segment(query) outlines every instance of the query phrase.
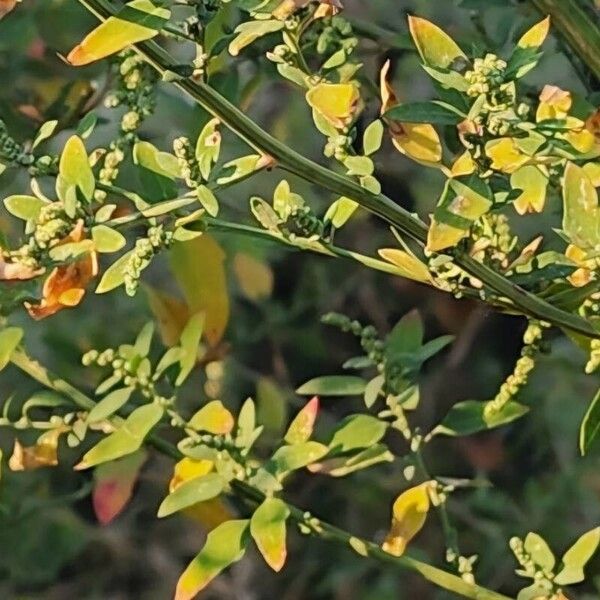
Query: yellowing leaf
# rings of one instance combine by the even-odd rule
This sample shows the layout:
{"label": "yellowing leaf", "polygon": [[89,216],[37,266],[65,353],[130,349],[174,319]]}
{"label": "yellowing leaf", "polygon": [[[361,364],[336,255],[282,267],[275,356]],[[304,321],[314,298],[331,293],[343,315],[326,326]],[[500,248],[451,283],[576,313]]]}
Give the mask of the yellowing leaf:
{"label": "yellowing leaf", "polygon": [[61,428],[57,428],[46,432],[39,437],[34,445],[29,447],[23,447],[18,440],[15,441],[13,453],[8,462],[9,468],[13,471],[21,471],[34,470],[42,467],[55,466],[58,464],[57,451],[59,436],[65,431]]}
{"label": "yellowing leaf", "polygon": [[582,168],[588,176],[594,187],[600,187],[600,162],[589,162],[584,164]]}
{"label": "yellowing leaf", "polygon": [[466,151],[458,157],[454,163],[451,168],[451,175],[455,177],[472,174],[476,169],[476,165],[469,151]]}
{"label": "yellowing leaf", "polygon": [[147,295],[150,308],[157,322],[159,331],[163,342],[166,346],[171,347],[175,345],[178,341],[184,328],[190,317],[190,313],[189,309],[185,303],[179,299],[173,296],[146,285],[144,288]]}
{"label": "yellowing leaf", "polygon": [[319,408],[319,398],[315,395],[298,413],[290,425],[287,431],[284,439],[289,444],[296,444],[308,441],[312,434]]}
{"label": "yellowing leaf", "polygon": [[432,283],[432,279],[428,267],[415,256],[405,251],[394,248],[385,248],[378,250],[379,255],[385,260],[391,263],[397,267],[401,276],[424,283]]}
{"label": "yellowing leaf", "polygon": [[409,29],[416,47],[422,59],[427,65],[439,68],[447,68],[452,62],[458,58],[467,58],[459,46],[444,31],[434,24],[427,20],[419,17],[409,16],[408,19]]}
{"label": "yellowing leaf", "polygon": [[90,201],[93,195],[95,184],[94,176],[90,166],[87,153],[83,142],[79,136],[74,135],[67,140],[62,153],[59,165],[59,175],[56,182],[56,189],[58,197],[64,200],[66,198],[68,188],[75,186],[79,188],[86,199]]}
{"label": "yellowing leaf", "polygon": [[283,567],[287,558],[286,537],[286,521],[290,513],[289,509],[283,501],[277,498],[266,498],[253,514],[250,523],[251,534],[258,548],[266,562],[274,571],[279,572]]}
{"label": "yellowing leaf", "polygon": [[236,277],[241,290],[245,296],[251,300],[256,301],[269,297],[273,290],[274,281],[273,272],[267,264],[246,253],[239,252],[234,257],[233,266]]}
{"label": "yellowing leaf", "polygon": [[237,56],[241,50],[252,43],[257,39],[271,33],[281,30],[284,26],[284,21],[276,20],[258,20],[245,22],[239,25],[235,31],[238,35],[229,45],[229,53],[233,56]]}
{"label": "yellowing leaf", "polygon": [[390,531],[382,547],[384,551],[397,556],[402,556],[408,544],[424,525],[430,506],[430,500],[429,491],[434,483],[429,481],[409,489],[402,493],[393,504],[392,525]]}
{"label": "yellowing leaf", "polygon": [[432,252],[437,252],[449,247],[453,247],[462,239],[466,236],[467,231],[438,221],[433,216],[428,232],[427,245],[427,249]]}
{"label": "yellowing leaf", "polygon": [[511,175],[510,181],[512,189],[521,189],[522,193],[514,202],[515,209],[520,215],[533,212],[542,212],[545,203],[548,180],[546,176],[536,166],[530,165],[520,168]]}
{"label": "yellowing leaf", "polygon": [[189,422],[191,428],[201,431],[206,431],[215,435],[223,435],[231,432],[235,423],[232,415],[223,405],[221,401],[215,400],[208,403],[193,415]]}
{"label": "yellowing leaf", "polygon": [[529,29],[519,40],[517,46],[524,48],[530,47],[534,47],[536,48],[542,45],[548,35],[550,27],[550,17],[548,16]]}
{"label": "yellowing leaf", "polygon": [[341,83],[337,84],[329,83],[320,83],[310,89],[306,94],[306,99],[309,105],[327,120],[337,128],[342,128],[350,122],[357,108],[360,96],[357,86],[353,83]]}
{"label": "yellowing leaf", "polygon": [[85,65],[116,53],[133,44],[150,39],[155,36],[170,18],[170,11],[163,7],[154,5],[150,0],[134,0],[125,5],[115,17],[110,17],[85,37],[83,41],[70,52],[67,59],[70,63],[76,66]]}
{"label": "yellowing leaf", "polygon": [[220,525],[208,534],[204,547],[182,574],[178,582],[174,600],[191,600],[201,591],[222,571],[230,565],[240,560],[244,554],[248,539],[247,534],[248,520],[231,520]]}
{"label": "yellowing leaf", "polygon": [[570,131],[564,134],[564,138],[579,152],[583,154],[587,153],[593,150],[597,143],[596,138],[592,132],[585,128],[578,131]]}
{"label": "yellowing leaf", "polygon": [[565,251],[565,256],[571,260],[580,267],[568,276],[567,279],[574,287],[582,287],[592,280],[592,271],[588,268],[586,263],[587,259],[587,253],[576,245],[570,244]]}
{"label": "yellowing leaf", "polygon": [[203,312],[205,316],[205,325],[204,329],[206,338],[211,345],[215,345],[221,340],[228,322],[230,309],[224,265],[225,254],[221,247],[211,236],[205,234],[200,237],[184,242],[179,242],[173,245],[170,254],[170,260],[171,268],[178,283],[182,290],[192,314]]}
{"label": "yellowing leaf", "polygon": [[491,168],[504,173],[512,173],[528,162],[529,157],[521,152],[513,139],[505,137],[488,142],[485,147],[485,153],[492,161]]}

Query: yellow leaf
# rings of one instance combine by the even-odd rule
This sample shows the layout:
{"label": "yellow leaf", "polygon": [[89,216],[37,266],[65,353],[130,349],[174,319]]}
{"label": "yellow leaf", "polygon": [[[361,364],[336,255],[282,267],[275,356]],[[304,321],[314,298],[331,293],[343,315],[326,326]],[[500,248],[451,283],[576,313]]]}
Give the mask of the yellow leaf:
{"label": "yellow leaf", "polygon": [[524,48],[529,47],[538,47],[542,45],[548,35],[550,27],[550,16],[548,16],[529,29],[518,41],[517,46]]}
{"label": "yellow leaf", "polygon": [[355,83],[341,83],[337,84],[327,83],[320,83],[310,89],[306,94],[306,99],[309,105],[328,121],[337,128],[341,128],[348,124],[352,119],[356,111],[361,96]]}
{"label": "yellow leaf", "polygon": [[208,342],[214,346],[221,340],[229,319],[230,308],[224,264],[225,254],[222,248],[211,236],[206,234],[191,240],[174,244],[170,253],[170,260],[171,268],[188,304],[191,314],[202,312],[205,314],[205,335]]}
{"label": "yellow leaf", "polygon": [[517,212],[521,215],[534,212],[542,212],[545,203],[548,180],[546,176],[535,166],[529,165],[520,168],[511,175],[510,181],[512,189],[521,189],[522,193],[514,202],[514,206]]}
{"label": "yellow leaf", "polygon": [[565,251],[565,256],[571,260],[580,267],[568,276],[567,279],[574,287],[581,287],[592,281],[592,272],[587,267],[586,263],[587,257],[587,253],[576,245],[570,244]]}
{"label": "yellow leaf", "polygon": [[394,503],[392,513],[392,526],[382,547],[384,551],[400,557],[404,552],[408,544],[424,525],[430,506],[429,490],[436,484],[432,482],[426,482],[407,490],[398,497]]}
{"label": "yellow leaf", "polygon": [[419,17],[409,16],[408,19],[409,29],[416,47],[423,61],[429,65],[439,68],[446,68],[455,60],[460,57],[466,59],[465,55],[457,44],[444,31],[434,24],[427,20]]}
{"label": "yellow leaf", "polygon": [[584,154],[590,152],[596,144],[596,137],[587,129],[584,128],[579,131],[571,131],[565,134],[564,137],[577,151]]}
{"label": "yellow leaf", "polygon": [[202,431],[206,431],[215,435],[223,435],[231,432],[235,423],[233,416],[223,405],[221,401],[215,400],[208,403],[193,415],[189,422],[190,427]]}
{"label": "yellow leaf", "polygon": [[525,164],[530,158],[521,152],[512,138],[505,138],[489,141],[485,147],[485,154],[492,160],[491,167],[492,169],[506,173],[512,173]]}
{"label": "yellow leaf", "polygon": [[386,248],[378,250],[379,255],[385,260],[398,267],[401,276],[423,283],[432,283],[432,279],[428,267],[415,256],[405,251],[394,248]]}
{"label": "yellow leaf", "polygon": [[269,297],[273,290],[274,280],[272,271],[268,265],[249,254],[239,252],[235,255],[233,263],[234,271],[241,290],[245,296],[251,300],[256,301]]}
{"label": "yellow leaf", "polygon": [[150,308],[157,322],[159,330],[163,343],[169,347],[176,345],[180,338],[182,332],[190,317],[190,313],[189,309],[185,303],[176,297],[148,286],[144,286],[147,295]]}
{"label": "yellow leaf", "polygon": [[470,151],[466,151],[458,157],[454,163],[451,168],[451,176],[456,177],[472,174],[476,169],[476,165],[471,156]]}
{"label": "yellow leaf", "polygon": [[467,235],[468,231],[454,227],[445,223],[437,221],[433,216],[428,232],[427,243],[427,250],[431,252],[437,252],[446,248],[453,247],[462,239]]}
{"label": "yellow leaf", "polygon": [[114,17],[110,17],[85,37],[83,41],[70,52],[67,59],[72,65],[78,66],[85,65],[121,51],[128,46],[154,37],[170,17],[170,10],[159,6],[155,6],[150,0],[134,0],[124,6],[122,10]]}
{"label": "yellow leaf", "polygon": [[591,162],[584,164],[582,168],[590,179],[594,187],[600,187],[600,163],[596,162]]}

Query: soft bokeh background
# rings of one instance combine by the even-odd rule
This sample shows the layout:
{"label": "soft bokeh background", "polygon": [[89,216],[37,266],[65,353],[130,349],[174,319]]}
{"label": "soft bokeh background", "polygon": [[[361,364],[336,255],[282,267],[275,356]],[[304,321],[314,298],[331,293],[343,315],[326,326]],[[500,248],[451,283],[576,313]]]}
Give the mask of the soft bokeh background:
{"label": "soft bokeh background", "polygon": [[[422,404],[415,419],[427,430],[456,400],[490,398],[517,358],[524,321],[495,314],[476,304],[458,301],[416,285],[345,262],[290,251],[252,239],[218,235],[226,254],[231,311],[220,396],[233,409],[249,396],[256,397],[266,430],[263,453],[301,403],[292,390],[312,376],[341,373],[341,363],[359,350],[354,340],[318,323],[322,313],[337,309],[387,332],[403,313],[417,306],[425,320],[428,338],[445,332],[457,335],[454,346],[429,363],[422,378]],[[460,492],[449,502],[464,554],[479,554],[476,576],[488,586],[511,595],[525,583],[514,575],[515,565],[507,545],[509,537],[539,530],[559,553],[600,520],[600,463],[598,451],[582,460],[576,453],[578,424],[598,381],[581,375],[584,357],[567,339],[556,336],[521,398],[531,406],[531,415],[500,431],[459,440],[438,440],[425,451],[434,474],[480,479],[479,489]],[[5,468],[0,485],[0,599],[162,600],[171,597],[178,574],[202,545],[206,530],[185,516],[159,521],[154,516],[171,474],[172,463],[154,454],[144,468],[132,502],[121,516],[107,527],[98,526],[90,503],[91,474],[71,472],[76,455],[61,447],[61,468],[13,475]],[[26,107],[34,105],[44,118],[76,123],[84,100],[96,96],[106,82],[105,65],[78,70],[66,67],[56,56],[69,50],[94,23],[75,0],[26,0],[0,24],[0,113],[18,139],[29,139],[37,126]],[[214,583],[204,597],[226,600],[403,600],[448,598],[415,576],[363,560],[351,550],[306,538],[291,530],[288,566],[274,576],[256,555],[251,554]],[[128,343],[152,316],[143,289],[133,301],[121,291],[102,296],[88,295],[81,307],[36,324],[21,312],[11,320],[27,328],[26,342],[31,353],[89,393],[98,381],[99,373],[77,366],[86,349]],[[406,40],[406,13],[415,13],[440,23],[466,47],[472,44],[502,52],[524,27],[538,18],[529,5],[497,0],[465,0],[458,2],[391,0],[345,0],[350,16],[383,26]],[[391,501],[405,484],[400,461],[339,480],[298,474],[288,492],[294,503],[357,534],[381,540],[388,525]],[[239,60],[226,64],[214,83],[271,132],[301,152],[320,160],[323,140],[313,127],[301,93],[279,79],[256,45]],[[438,175],[403,158],[386,144],[375,161],[386,194],[424,216],[436,202],[442,184]],[[142,136],[166,150],[178,134],[196,135],[208,116],[167,85],[161,85],[158,113],[142,127]],[[394,58],[396,86],[404,99],[428,98],[432,90],[413,52],[366,42],[359,47],[367,78],[374,82],[384,58]],[[266,261],[274,273],[274,291],[269,299],[254,303],[245,297],[230,265],[240,251]],[[225,216],[250,223],[247,199],[252,193],[269,198],[281,174],[274,171],[221,194]],[[526,81],[533,86],[549,82],[582,92],[579,81],[555,40],[551,40],[540,66]],[[385,225],[360,213],[337,240],[368,252],[392,240]],[[414,555],[443,566],[443,542],[435,514],[410,548]],[[0,375],[0,400],[24,400],[39,387],[11,367]],[[184,389],[182,404],[193,408],[205,400],[206,372],[199,366]],[[323,401],[322,429],[342,415],[360,409],[360,399]],[[144,282],[170,293],[178,292],[162,257],[145,275]],[[319,212],[333,199],[301,181],[290,181]],[[600,598],[599,558],[589,566],[590,582],[572,598]],[[3,196],[26,189],[26,179],[7,172],[0,181]],[[547,226],[528,216],[518,226],[528,238]],[[99,145],[112,138],[114,126],[99,126],[93,140]],[[228,135],[224,157],[233,158],[246,152]],[[9,453],[13,432],[0,430],[0,446]],[[4,211],[0,216],[2,232],[17,232]],[[126,170],[119,181],[126,188],[140,185]],[[366,124],[377,113],[378,105],[373,101],[364,113]],[[397,454],[407,451],[397,439],[392,443]]]}

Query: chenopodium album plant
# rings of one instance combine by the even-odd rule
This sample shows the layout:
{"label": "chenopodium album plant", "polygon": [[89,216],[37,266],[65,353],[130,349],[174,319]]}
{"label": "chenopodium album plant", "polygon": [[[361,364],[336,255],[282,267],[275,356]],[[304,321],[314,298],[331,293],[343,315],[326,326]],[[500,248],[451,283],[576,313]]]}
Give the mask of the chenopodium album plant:
{"label": "chenopodium album plant", "polygon": [[[416,571],[433,584],[467,598],[508,598],[476,583],[476,556],[463,556],[446,504],[449,496],[473,483],[430,473],[421,451],[435,436],[464,436],[510,423],[529,412],[516,398],[532,372],[547,329],[557,326],[588,352],[587,374],[600,366],[598,255],[600,248],[600,116],[593,103],[549,83],[535,95],[521,91],[521,80],[537,63],[551,23],[547,17],[522,34],[508,57],[483,52],[470,57],[436,24],[409,16],[409,30],[425,71],[432,78],[438,100],[400,103],[389,80],[390,62],[380,71],[379,98],[371,98],[353,54],[359,41],[338,0],[211,0],[183,2],[175,20],[168,2],[133,0],[118,9],[103,0],[79,0],[101,22],[65,58],[74,67],[109,58],[112,84],[104,99],[107,108],[122,107],[118,135],[108,146],[94,148],[95,113],[86,113],[57,156],[40,150],[59,130],[57,121],[44,122],[33,142],[17,142],[0,120],[0,153],[4,169],[24,168],[31,176],[30,191],[4,198],[5,209],[23,222],[23,235],[16,244],[3,240],[0,257],[1,305],[5,325],[0,332],[0,368],[11,362],[46,388],[16,408],[6,399],[0,425],[39,433],[31,447],[16,441],[8,466],[15,471],[57,465],[59,443],[87,449],[74,469],[96,469],[94,502],[99,520],[109,523],[126,504],[149,446],[176,460],[168,492],[158,510],[159,519],[181,511],[201,513],[212,528],[201,550],[181,576],[174,596],[179,600],[192,598],[223,570],[241,558],[252,541],[275,572],[285,565],[287,527],[293,520],[301,532],[346,544],[359,554]],[[358,337],[363,353],[342,366],[358,375],[328,375],[305,382],[296,392],[308,399],[268,458],[252,454],[261,432],[253,399],[247,399],[236,416],[214,397],[189,416],[178,408],[178,391],[201,357],[209,357],[220,341],[228,318],[227,300],[199,298],[185,278],[186,263],[196,262],[217,286],[222,285],[222,261],[211,231],[227,231],[273,240],[298,249],[353,260],[367,267],[420,282],[460,297],[474,298],[528,319],[522,350],[513,370],[492,399],[460,401],[428,432],[410,424],[419,406],[418,374],[423,364],[452,341],[448,336],[426,342],[419,314],[408,313],[387,336],[341,314],[326,314],[324,323]],[[153,324],[146,325],[132,344],[86,352],[82,363],[107,372],[91,399],[29,357],[22,343],[23,330],[8,324],[9,315],[22,307],[36,320],[79,305],[91,285],[99,295],[121,287],[133,296],[152,258],[168,250],[187,302],[183,321],[162,334],[168,346],[157,362],[150,359]],[[284,501],[287,480],[300,468],[336,478],[396,460],[387,444],[395,435],[407,440],[410,453],[402,458],[408,487],[393,501],[389,533],[381,545],[353,536]],[[211,73],[227,55],[237,57],[258,40],[270,46],[265,58],[304,95],[332,168],[314,163],[273,138],[211,87]],[[558,561],[538,532],[509,540],[525,584],[517,599],[567,599],[566,587],[584,581],[586,565],[600,544],[600,526],[581,535]],[[387,131],[396,149],[408,158],[443,175],[446,181],[428,225],[381,194],[374,161]],[[220,219],[220,191],[275,167],[293,173],[336,195],[323,216],[282,178],[269,199],[250,197],[250,210],[259,227]],[[188,95],[211,115],[195,141],[183,136],[161,149],[138,136],[140,125],[154,112],[156,86],[161,79]],[[391,224],[390,243],[375,257],[334,245],[334,235],[361,206]],[[432,512],[439,512],[446,543],[446,572],[404,554]],[[321,397],[363,396],[365,411],[345,418],[321,440],[312,439]],[[510,226],[521,214],[541,213],[562,202],[562,228],[546,232],[556,250],[543,250],[543,237],[521,240]],[[588,452],[600,428],[600,395],[590,405],[579,434],[581,453]],[[251,154],[221,160],[221,130],[228,127],[253,149]],[[152,194],[118,187],[123,164],[136,168]],[[192,64],[180,64],[154,38],[196,47]],[[381,114],[358,135],[357,119],[367,106],[378,101]],[[222,498],[233,494],[246,502],[246,513],[237,515]],[[156,294],[150,303],[163,327],[167,300]],[[129,248],[100,273],[99,256]],[[179,434],[176,447],[161,436],[166,427]],[[223,26],[237,17],[239,24],[232,32]]]}

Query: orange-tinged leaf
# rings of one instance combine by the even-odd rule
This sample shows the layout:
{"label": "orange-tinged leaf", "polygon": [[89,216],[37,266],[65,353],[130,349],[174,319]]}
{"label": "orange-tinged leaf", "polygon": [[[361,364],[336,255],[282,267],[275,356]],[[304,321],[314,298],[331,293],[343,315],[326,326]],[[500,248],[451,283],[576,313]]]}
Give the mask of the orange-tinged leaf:
{"label": "orange-tinged leaf", "polygon": [[390,531],[382,547],[387,552],[396,556],[402,556],[408,544],[424,525],[430,506],[430,500],[429,491],[435,483],[431,482],[426,482],[409,489],[402,493],[393,504],[392,525]]}
{"label": "orange-tinged leaf", "polygon": [[548,35],[550,27],[550,17],[547,16],[528,30],[518,41],[517,46],[524,48],[529,47],[538,47],[542,45]]}
{"label": "orange-tinged leaf", "polygon": [[226,568],[241,559],[245,551],[248,541],[247,531],[249,522],[245,520],[231,520],[220,525],[208,534],[204,547],[188,566],[179,579],[175,595],[175,600],[191,600],[201,591],[218,575]]}
{"label": "orange-tinged leaf", "polygon": [[341,83],[337,84],[329,83],[320,83],[309,90],[306,94],[306,99],[309,105],[320,114],[328,121],[336,127],[340,128],[348,124],[352,119],[355,113],[361,96],[355,83]]}
{"label": "orange-tinged leaf", "polygon": [[0,0],[0,19],[13,10],[19,0]]}
{"label": "orange-tinged leaf", "polygon": [[141,468],[146,460],[147,454],[142,450],[118,460],[100,465],[94,470],[94,484],[92,496],[94,511],[99,522],[103,525],[110,523],[117,516],[121,513],[128,503],[132,496],[134,486],[137,480]]}
{"label": "orange-tinged leaf", "polygon": [[315,395],[298,413],[290,425],[285,436],[285,441],[289,444],[296,444],[308,441],[312,434],[319,408],[319,398]]}
{"label": "orange-tinged leaf", "polygon": [[408,19],[409,29],[416,47],[423,61],[428,65],[439,68],[447,68],[452,62],[458,58],[466,58],[466,56],[457,44],[441,29],[431,22],[425,19],[409,15]]}
{"label": "orange-tinged leaf", "polygon": [[201,431],[206,431],[215,435],[222,435],[232,432],[235,423],[233,415],[224,407],[221,401],[215,400],[208,403],[193,415],[189,422],[191,428]]}
{"label": "orange-tinged leaf", "polygon": [[269,297],[273,291],[274,279],[272,270],[268,265],[249,254],[238,252],[234,257],[233,266],[236,277],[241,290],[246,297],[251,300],[256,301]]}
{"label": "orange-tinged leaf", "polygon": [[170,17],[170,10],[155,5],[149,0],[134,0],[124,6],[118,14],[109,18],[86,36],[84,40],[69,53],[67,59],[72,65],[77,66],[85,65],[116,53],[133,44],[150,39],[155,36]]}
{"label": "orange-tinged leaf", "polygon": [[205,316],[204,330],[207,341],[214,346],[220,341],[225,331],[229,319],[230,305],[227,287],[226,275],[224,267],[225,254],[222,248],[211,236],[205,234],[197,238],[184,242],[175,243],[170,252],[170,264],[175,277],[183,293],[192,314],[203,312]]}
{"label": "orange-tinged leaf", "polygon": [[266,562],[274,571],[279,572],[283,567],[287,558],[286,535],[286,521],[290,514],[289,509],[285,502],[277,498],[266,498],[253,514],[250,523],[251,534],[258,548]]}

